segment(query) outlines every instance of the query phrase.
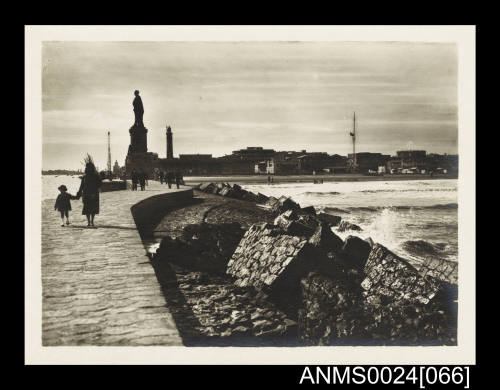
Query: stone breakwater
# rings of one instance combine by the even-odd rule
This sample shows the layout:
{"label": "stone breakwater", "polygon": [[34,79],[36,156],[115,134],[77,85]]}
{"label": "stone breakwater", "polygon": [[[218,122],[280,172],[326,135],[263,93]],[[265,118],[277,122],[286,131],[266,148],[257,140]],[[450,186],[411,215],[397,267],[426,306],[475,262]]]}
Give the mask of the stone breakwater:
{"label": "stone breakwater", "polygon": [[[249,192],[229,183],[205,183],[197,187],[197,196],[214,203],[200,215],[199,222],[186,225],[175,237],[165,236],[153,259],[158,275],[172,275],[162,284],[185,344],[198,345],[456,345],[457,296],[456,269],[446,262],[432,261],[415,267],[380,244],[352,235],[343,240],[335,234],[334,229],[358,230],[336,216],[317,212],[311,207],[303,208],[289,197],[275,198]],[[249,225],[248,217],[252,210],[262,219]]]}

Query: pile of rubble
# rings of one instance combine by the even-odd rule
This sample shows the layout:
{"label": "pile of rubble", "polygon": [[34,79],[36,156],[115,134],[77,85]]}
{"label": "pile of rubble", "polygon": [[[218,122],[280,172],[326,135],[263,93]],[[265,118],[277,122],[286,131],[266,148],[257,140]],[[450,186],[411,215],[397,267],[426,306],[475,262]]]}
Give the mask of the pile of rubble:
{"label": "pile of rubble", "polygon": [[[291,320],[271,302],[267,298],[265,294],[259,293],[254,289],[236,287],[228,278],[219,277],[199,272],[190,272],[186,273],[180,272],[177,276],[178,288],[182,291],[186,302],[193,314],[193,319],[191,323],[191,328],[188,332],[190,341],[198,337],[206,340],[225,339],[224,341],[239,344],[252,344],[252,340],[272,341],[273,339],[291,337],[297,340],[297,325],[295,321]],[[175,304],[169,306],[174,313],[178,309]]]}
{"label": "pile of rubble", "polygon": [[229,183],[225,182],[212,182],[208,183],[201,183],[193,188],[200,191],[205,193],[214,194],[236,199],[245,200],[254,202],[259,203],[265,203],[269,198],[265,195],[260,193],[256,194],[252,192],[245,190],[237,184],[230,185]]}
{"label": "pile of rubble", "polygon": [[[262,203],[274,218],[273,223],[255,224],[246,230],[237,224],[203,224],[187,228],[182,238],[175,240],[164,238],[157,256],[189,271],[207,271],[209,280],[214,275],[221,278],[218,283],[208,283],[211,287],[190,284],[183,292],[193,303],[193,309],[205,330],[200,333],[223,338],[238,334],[255,337],[271,334],[275,337],[292,334],[304,344],[313,345],[365,344],[426,345],[456,345],[456,314],[457,286],[451,266],[434,262],[418,269],[379,244],[350,235],[344,241],[331,230],[343,226],[340,217],[322,213],[317,214],[313,207],[302,208],[289,197],[274,198],[269,197]],[[225,196],[242,196],[240,186],[218,185],[209,183],[199,190],[210,190]],[[356,230],[344,223],[344,229]]]}
{"label": "pile of rubble", "polygon": [[158,259],[162,259],[179,266],[187,270],[209,272],[213,274],[224,274],[228,259],[232,254],[238,245],[244,233],[239,223],[234,222],[225,224],[211,224],[205,223],[188,225],[184,228],[181,237],[172,238],[168,236],[163,238],[154,256]]}

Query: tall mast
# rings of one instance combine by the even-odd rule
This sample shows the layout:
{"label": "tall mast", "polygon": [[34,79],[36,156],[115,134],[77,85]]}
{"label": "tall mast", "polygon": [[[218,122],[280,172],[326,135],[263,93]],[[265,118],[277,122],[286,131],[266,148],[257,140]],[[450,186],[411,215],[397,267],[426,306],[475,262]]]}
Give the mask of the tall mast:
{"label": "tall mast", "polygon": [[353,140],[353,162],[354,168],[355,170],[357,165],[356,160],[355,144],[356,136],[356,120],[355,113],[354,111],[353,120],[353,134],[352,138]]}
{"label": "tall mast", "polygon": [[110,141],[110,133],[108,130],[108,153],[107,166],[108,172],[110,175],[112,170],[111,165],[111,158]]}

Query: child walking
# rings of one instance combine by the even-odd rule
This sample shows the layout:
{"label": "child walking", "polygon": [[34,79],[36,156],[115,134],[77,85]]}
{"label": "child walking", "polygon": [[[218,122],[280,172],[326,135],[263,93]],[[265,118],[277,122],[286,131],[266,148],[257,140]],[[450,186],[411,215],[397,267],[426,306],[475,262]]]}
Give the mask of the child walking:
{"label": "child walking", "polygon": [[67,192],[67,187],[64,185],[62,185],[57,188],[60,192],[57,198],[54,208],[60,212],[61,216],[61,222],[62,222],[61,226],[63,227],[65,226],[64,221],[64,217],[66,217],[66,225],[70,225],[69,218],[69,211],[71,210],[71,206],[70,199],[78,199],[78,197],[72,195]]}

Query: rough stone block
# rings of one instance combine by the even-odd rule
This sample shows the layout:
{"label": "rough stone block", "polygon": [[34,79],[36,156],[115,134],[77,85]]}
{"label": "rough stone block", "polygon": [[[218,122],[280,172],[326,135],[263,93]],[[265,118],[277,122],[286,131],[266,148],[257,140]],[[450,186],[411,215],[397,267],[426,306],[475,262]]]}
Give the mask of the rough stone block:
{"label": "rough stone block", "polygon": [[302,214],[297,217],[296,218],[297,221],[313,230],[317,230],[316,229],[320,224],[320,220],[317,219],[315,215],[309,214]]}
{"label": "rough stone block", "polygon": [[203,271],[215,273],[225,273],[226,266],[244,233],[244,231],[238,223],[216,224],[201,223],[188,225],[183,230],[182,237],[175,239],[168,237],[163,238],[154,258],[160,261],[167,261],[180,267],[188,270],[199,271]]}
{"label": "rough stone block", "polygon": [[376,244],[375,243],[371,237],[366,238],[365,240],[370,246],[370,248],[374,248],[372,247]]}
{"label": "rough stone block", "polygon": [[366,276],[361,285],[364,290],[364,294],[368,301],[376,301],[379,299],[389,302],[416,302],[424,304],[428,304],[435,296],[444,285],[436,279],[428,277],[424,278],[419,273],[413,266],[403,259],[397,256],[380,244],[375,244],[369,255],[364,268],[364,272]]}
{"label": "rough stone block", "polygon": [[356,236],[348,236],[345,241],[342,250],[346,258],[353,267],[357,269],[363,269],[371,250],[371,246],[370,243]]}
{"label": "rough stone block", "polygon": [[268,290],[276,295],[289,296],[291,290],[297,293],[299,280],[310,270],[314,262],[311,258],[306,239],[286,234],[280,227],[267,224],[254,225],[245,233],[227,266],[227,273],[235,278],[235,285],[240,286],[253,286],[257,288]]}
{"label": "rough stone block", "polygon": [[339,232],[343,232],[351,230],[354,231],[362,231],[362,228],[355,224],[345,221],[341,221],[337,229]]}
{"label": "rough stone block", "polygon": [[269,200],[269,197],[259,192],[257,195],[257,203],[264,204]]}
{"label": "rough stone block", "polygon": [[219,185],[217,183],[213,183],[212,192],[214,194],[218,194],[219,192],[222,188],[222,185],[220,188]]}
{"label": "rough stone block", "polygon": [[287,218],[285,214],[280,214],[280,215],[276,217],[274,221],[274,225],[276,225],[285,230],[289,227],[287,226],[293,221],[288,218]]}
{"label": "rough stone block", "polygon": [[298,324],[299,336],[302,342],[311,345],[456,345],[456,311],[442,309],[437,301],[426,305],[418,302],[409,302],[371,303],[364,301],[359,285],[353,284],[348,278],[342,279],[329,277],[318,273],[311,273],[301,280],[301,306],[298,313]]}
{"label": "rough stone block", "polygon": [[340,237],[333,233],[327,223],[321,222],[314,233],[309,240],[309,243],[323,252],[336,252],[340,251],[344,243]]}
{"label": "rough stone block", "polygon": [[232,190],[230,187],[224,187],[219,193],[219,195],[224,196],[230,196],[230,194]]}
{"label": "rough stone block", "polygon": [[270,196],[266,202],[265,205],[270,207],[271,209],[274,208],[275,204],[279,202],[280,201],[276,198],[272,196]]}
{"label": "rough stone block", "polygon": [[317,214],[316,217],[323,222],[324,222],[328,223],[330,227],[338,226],[341,221],[341,217],[339,216],[329,214],[320,212],[320,213]]}
{"label": "rough stone block", "polygon": [[297,221],[291,221],[286,228],[286,233],[291,235],[310,238],[309,237],[314,234],[314,230],[313,228],[302,223]]}
{"label": "rough stone block", "polygon": [[206,192],[212,192],[214,184],[212,183],[202,183],[199,188],[201,191]]}
{"label": "rough stone block", "polygon": [[426,276],[428,275],[446,282],[457,284],[458,282],[458,262],[450,261],[442,259],[430,258],[426,258],[418,269],[422,276]]}
{"label": "rough stone block", "polygon": [[316,211],[314,207],[312,206],[307,206],[309,207],[304,207],[299,210],[299,213],[304,214],[316,215]]}
{"label": "rough stone block", "polygon": [[243,194],[242,199],[248,201],[257,202],[257,195],[251,192],[247,192]]}
{"label": "rough stone block", "polygon": [[305,344],[314,345],[333,345],[343,340],[353,340],[359,344],[363,331],[364,320],[363,305],[363,299],[359,287],[350,285],[344,281],[330,278],[316,272],[312,272],[301,280],[301,306],[298,313],[298,323],[299,337]]}
{"label": "rough stone block", "polygon": [[278,199],[278,202],[272,204],[271,209],[271,211],[277,215],[289,210],[294,210],[296,211],[300,210],[300,205],[295,202],[290,198],[285,196],[283,196]]}

